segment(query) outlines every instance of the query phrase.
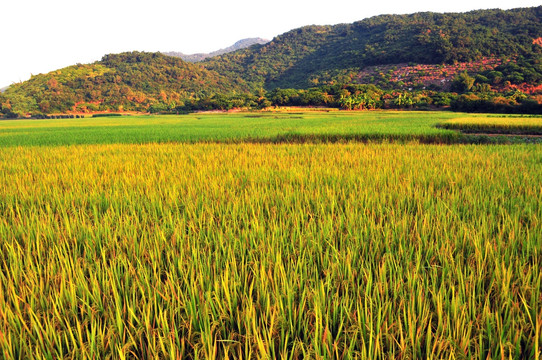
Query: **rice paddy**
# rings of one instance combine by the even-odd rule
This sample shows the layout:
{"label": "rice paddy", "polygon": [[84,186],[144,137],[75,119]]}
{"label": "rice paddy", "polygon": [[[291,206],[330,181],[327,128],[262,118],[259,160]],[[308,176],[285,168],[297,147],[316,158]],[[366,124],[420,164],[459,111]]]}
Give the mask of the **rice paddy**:
{"label": "rice paddy", "polygon": [[494,116],[475,116],[461,117],[448,120],[441,124],[442,128],[457,130],[461,130],[465,132],[476,133],[504,134],[517,135],[542,135],[542,117],[538,116]]}
{"label": "rice paddy", "polygon": [[[287,358],[291,359],[486,358],[539,359],[542,355],[542,170],[542,146],[534,144],[504,145],[430,145],[413,142],[273,144],[243,141],[243,134],[271,138],[282,132],[310,135],[310,121],[295,130],[280,127],[295,121],[279,113],[283,125],[272,124],[273,118],[248,117],[236,128],[228,116],[211,115],[200,128],[194,118],[192,132],[174,123],[184,117],[133,118],[122,132],[117,119],[87,119],[66,129],[64,122],[0,122],[0,178],[0,358],[120,358]],[[443,122],[455,114],[442,113],[432,120],[415,118],[414,114],[390,113],[388,134],[409,134],[396,117],[407,116],[413,124],[412,134],[423,134],[423,124]],[[316,117],[315,133],[354,134],[356,129],[319,115],[303,114]],[[382,128],[386,113],[367,114]],[[269,124],[250,129],[250,121]],[[427,131],[453,132],[429,126]],[[146,131],[158,134],[156,143]]]}
{"label": "rice paddy", "polygon": [[359,112],[272,112],[217,114],[193,114],[174,116],[128,116],[108,118],[98,118],[43,120],[28,120],[0,121],[0,146],[103,144],[119,143],[212,142],[267,142],[271,143],[290,142],[385,140],[411,141],[425,139],[432,142],[450,142],[459,136],[456,131],[435,127],[437,123],[453,118],[456,114],[440,112],[427,113],[421,112],[387,112],[377,111],[365,113],[361,117]]}

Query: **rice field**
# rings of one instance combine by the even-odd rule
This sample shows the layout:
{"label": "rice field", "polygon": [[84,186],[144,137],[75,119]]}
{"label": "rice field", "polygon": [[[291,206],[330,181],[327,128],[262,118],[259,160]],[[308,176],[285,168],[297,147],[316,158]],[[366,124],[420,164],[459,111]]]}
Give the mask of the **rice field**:
{"label": "rice field", "polygon": [[446,129],[459,130],[466,132],[475,133],[484,133],[522,135],[542,135],[542,116],[494,116],[474,116],[460,117],[448,120],[442,123],[441,127]]}
{"label": "rice field", "polygon": [[224,143],[247,142],[256,142],[260,143],[354,141],[384,140],[442,142],[455,142],[458,136],[456,131],[438,128],[434,125],[457,116],[456,114],[441,112],[388,112],[378,111],[361,113],[357,112],[269,112],[217,114],[158,115],[128,116],[104,118],[67,119],[47,120],[12,120],[0,121],[0,146],[30,146],[35,145],[46,146],[88,144],[137,143],[200,142],[220,142]]}
{"label": "rice field", "polygon": [[[284,144],[245,142],[228,143],[135,141],[114,143],[49,145],[45,142],[17,147],[9,141],[0,146],[0,358],[187,359],[239,358],[394,359],[422,358],[442,359],[540,359],[542,355],[542,146],[534,144],[504,145],[433,145],[414,143],[324,143]],[[56,123],[43,124],[46,135]],[[143,122],[136,127],[155,128]]]}

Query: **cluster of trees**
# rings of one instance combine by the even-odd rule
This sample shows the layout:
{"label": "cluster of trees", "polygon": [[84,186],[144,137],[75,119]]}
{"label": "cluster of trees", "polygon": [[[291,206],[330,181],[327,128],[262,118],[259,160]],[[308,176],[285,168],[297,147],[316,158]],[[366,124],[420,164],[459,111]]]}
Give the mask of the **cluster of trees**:
{"label": "cluster of trees", "polygon": [[14,111],[17,109],[13,109],[12,100],[11,100],[4,95],[4,94],[0,93],[0,117],[7,118],[16,118],[18,117],[22,114]]}
{"label": "cluster of trees", "polygon": [[451,109],[455,111],[468,112],[493,113],[526,114],[542,114],[542,105],[536,100],[518,91],[507,94],[472,93],[460,95],[451,102]]}
{"label": "cluster of trees", "polygon": [[[518,90],[512,90],[502,93],[494,91],[470,91],[466,89],[460,92],[447,92],[428,90],[384,90],[373,85],[336,85],[307,89],[276,89],[265,95],[272,106],[310,106],[333,107],[348,110],[381,109],[414,109],[423,110],[449,108],[455,111],[476,112],[514,113],[542,114],[542,104],[540,104],[540,96],[526,94]],[[455,81],[460,84],[464,80],[462,76]],[[477,86],[472,85],[471,89]]]}
{"label": "cluster of trees", "polygon": [[[455,92],[446,92],[430,90],[405,90],[383,89],[373,85],[346,84],[326,85],[305,89],[282,89],[278,88],[268,92],[262,89],[253,94],[245,93],[213,94],[171,101],[167,99],[157,100],[143,110],[152,113],[175,114],[199,111],[243,109],[264,109],[270,107],[328,107],[349,110],[393,109],[417,109],[421,110],[449,108],[454,111],[477,112],[526,113],[534,114],[542,112],[542,105],[539,103],[541,96],[525,94],[519,90],[510,90],[506,92],[499,92],[486,89],[475,78],[463,73],[454,80]],[[0,97],[2,104],[2,113],[7,117],[18,117],[9,107],[5,97]],[[93,109],[115,111],[115,108],[108,108],[101,104]],[[41,113],[35,113],[33,117],[39,117]]]}
{"label": "cluster of trees", "polygon": [[490,84],[496,86],[507,83],[514,84],[520,84],[524,83],[533,84],[538,84],[542,83],[542,54],[532,54],[528,56],[519,56],[516,61],[506,63],[497,67],[493,70],[482,72],[476,77],[477,82],[480,83]]}
{"label": "cluster of trees", "polygon": [[373,85],[361,85],[349,84],[345,85],[329,85],[307,89],[277,89],[267,92],[260,90],[259,94],[233,95],[214,95],[197,99],[188,100],[172,108],[163,102],[151,106],[150,113],[182,113],[196,111],[242,109],[263,109],[271,106],[276,107],[328,107],[349,110],[393,109],[414,109],[423,110],[449,108],[453,110],[472,112],[542,113],[542,106],[532,97],[517,90],[504,93],[492,92],[467,92],[461,93],[426,90],[384,90]]}
{"label": "cluster of trees", "polygon": [[171,104],[161,103],[157,103],[150,106],[149,111],[151,113],[185,113],[199,111],[221,110],[225,111],[233,109],[263,109],[273,105],[265,96],[256,94],[215,94],[209,96],[187,99],[174,106]]}

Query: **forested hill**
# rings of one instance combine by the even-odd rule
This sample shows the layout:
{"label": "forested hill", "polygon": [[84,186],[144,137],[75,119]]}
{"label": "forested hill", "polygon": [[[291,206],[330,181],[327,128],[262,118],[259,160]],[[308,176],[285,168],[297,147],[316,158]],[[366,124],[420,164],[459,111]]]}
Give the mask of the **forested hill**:
{"label": "forested hill", "polygon": [[263,47],[246,49],[207,60],[204,64],[209,69],[233,76],[241,76],[256,88],[262,86],[268,89],[296,87],[303,88],[349,75],[369,65],[408,63],[435,64],[472,61],[484,57],[532,56],[541,54],[542,47],[534,41],[542,36],[542,5],[541,7],[507,10],[483,10],[466,13],[419,13],[408,15],[386,15],[373,17],[351,24],[343,24],[332,26],[308,26],[290,31],[275,38]]}
{"label": "forested hill", "polygon": [[[542,6],[538,7],[509,10],[484,10],[465,13],[419,13],[408,15],[386,15],[369,18],[355,23],[330,26],[308,26],[293,30],[276,37],[271,42],[217,56],[195,64],[158,53],[145,53],[135,52],[104,56],[101,61],[88,65],[76,65],[46,74],[34,76],[28,81],[10,86],[0,97],[0,115],[19,116],[29,114],[133,110],[144,111],[164,111],[182,108],[191,109],[195,102],[205,108],[222,108],[264,105],[265,90],[320,87],[321,98],[326,98],[324,87],[355,83],[374,84],[386,90],[424,89],[430,85],[438,91],[450,91],[455,77],[466,71],[476,80],[464,74],[456,88],[465,91],[475,89],[485,92],[529,86],[537,91],[542,83]],[[340,99],[342,93],[337,89],[336,98]]]}
{"label": "forested hill", "polygon": [[8,107],[14,113],[44,113],[89,112],[107,110],[124,111],[122,110],[146,111],[154,104],[159,103],[173,108],[188,98],[209,96],[216,93],[243,92],[249,87],[242,80],[230,79],[200,65],[186,62],[178,58],[168,56],[158,53],[129,52],[104,56],[101,61],[87,65],[79,64],[48,73],[33,76],[30,80],[10,86],[4,94],[3,108]]}

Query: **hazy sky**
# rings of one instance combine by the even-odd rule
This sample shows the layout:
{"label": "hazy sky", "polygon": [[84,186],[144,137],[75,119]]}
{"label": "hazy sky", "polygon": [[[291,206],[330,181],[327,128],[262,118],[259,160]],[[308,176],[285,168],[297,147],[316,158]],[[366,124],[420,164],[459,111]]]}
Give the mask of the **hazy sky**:
{"label": "hazy sky", "polygon": [[144,51],[180,51],[186,53],[207,52],[228,46],[243,38],[252,37],[272,38],[291,29],[305,25],[347,23],[382,14],[402,14],[423,11],[446,12],[463,12],[476,9],[528,7],[540,5],[540,0],[460,0],[452,1],[418,0],[398,1],[324,0],[276,0],[272,1],[226,0],[219,1],[201,0],[183,1],[177,0],[96,0],[92,1],[70,0],[3,0],[1,5],[0,36],[1,51],[0,58],[0,88],[12,83],[28,79],[31,74],[43,73],[78,63],[89,63],[100,59],[104,54],[135,50]]}

